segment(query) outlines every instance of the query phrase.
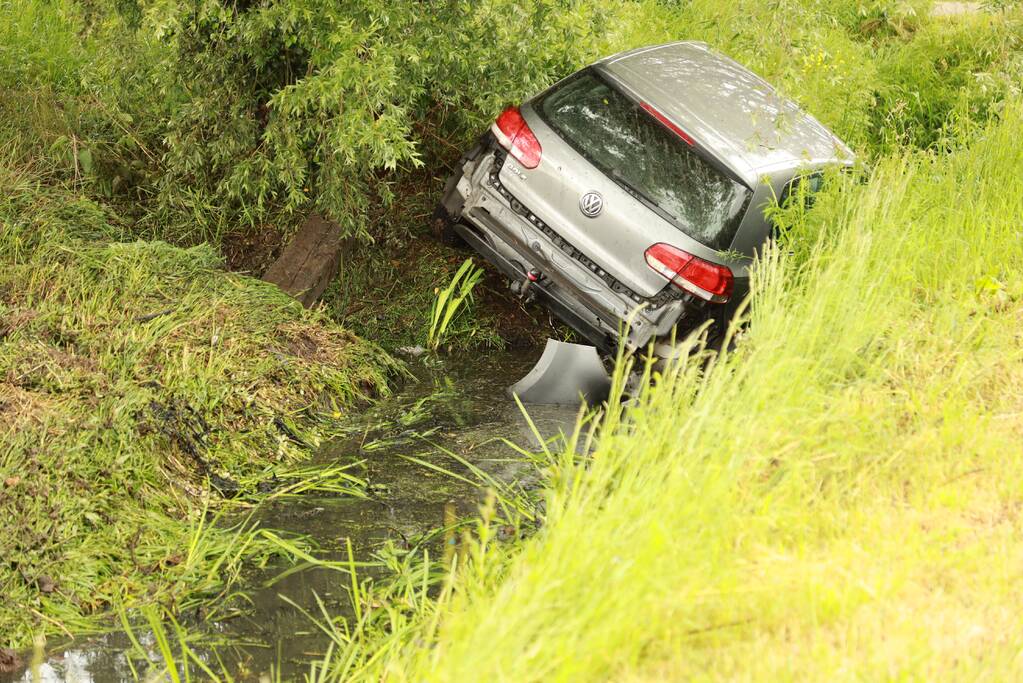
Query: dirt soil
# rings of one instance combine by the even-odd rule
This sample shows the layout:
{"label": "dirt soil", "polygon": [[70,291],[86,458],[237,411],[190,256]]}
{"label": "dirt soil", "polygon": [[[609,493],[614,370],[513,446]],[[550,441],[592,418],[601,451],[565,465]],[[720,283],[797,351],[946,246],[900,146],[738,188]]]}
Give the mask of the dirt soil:
{"label": "dirt soil", "polygon": [[292,232],[270,224],[264,224],[255,229],[242,230],[228,234],[223,238],[222,251],[228,269],[253,276],[260,277],[279,256]]}

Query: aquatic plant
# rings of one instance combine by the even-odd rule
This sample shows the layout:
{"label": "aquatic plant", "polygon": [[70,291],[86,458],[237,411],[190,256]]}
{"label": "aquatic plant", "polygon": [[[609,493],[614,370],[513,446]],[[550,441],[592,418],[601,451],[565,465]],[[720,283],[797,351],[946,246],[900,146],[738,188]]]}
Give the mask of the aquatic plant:
{"label": "aquatic plant", "polygon": [[445,288],[435,290],[436,297],[433,304],[427,334],[427,346],[432,350],[437,350],[447,337],[451,323],[459,313],[471,303],[473,290],[482,277],[484,271],[475,265],[471,258],[467,258],[461,265]]}

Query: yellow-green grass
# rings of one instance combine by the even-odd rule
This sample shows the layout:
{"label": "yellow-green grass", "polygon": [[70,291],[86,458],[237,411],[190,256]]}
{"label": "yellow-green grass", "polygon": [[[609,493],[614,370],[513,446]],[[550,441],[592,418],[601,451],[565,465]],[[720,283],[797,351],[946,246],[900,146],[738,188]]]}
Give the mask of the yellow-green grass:
{"label": "yellow-green grass", "polygon": [[1023,109],[1016,103],[970,147],[946,156],[913,153],[881,161],[864,183],[837,180],[809,213],[794,210],[784,217],[792,226],[786,243],[758,266],[750,324],[732,355],[708,369],[694,360],[668,371],[628,409],[612,404],[592,455],[581,459],[568,450],[553,461],[544,529],[513,552],[491,542],[469,553],[451,592],[411,630],[407,618],[391,617],[403,635],[382,640],[363,673],[395,680],[834,680],[1015,680],[1023,671],[1017,604],[1023,596],[1023,535],[1018,514],[1023,500],[1023,150]]}
{"label": "yellow-green grass", "polygon": [[[549,5],[566,22],[591,7],[608,11],[607,32],[585,38],[589,56],[663,40],[703,38],[777,84],[865,155],[888,153],[866,186],[830,191],[810,216],[795,216],[790,256],[762,267],[752,324],[734,358],[703,380],[694,364],[647,394],[622,422],[609,415],[592,463],[564,454],[553,468],[547,527],[517,555],[491,548],[459,579],[453,603],[429,604],[409,583],[345,653],[358,666],[397,677],[478,678],[733,676],[743,678],[815,675],[926,678],[984,664],[1003,677],[1014,663],[1011,612],[1015,560],[1018,416],[1019,208],[1019,110],[973,149],[950,157],[897,156],[903,144],[947,150],[1004,115],[1005,101],[1019,95],[1021,15],[1018,5],[947,23],[928,19],[927,2],[799,0],[671,3],[647,1],[603,5],[598,2]],[[0,633],[19,645],[34,631],[90,628],[106,604],[145,595],[169,602],[219,588],[240,566],[239,548],[254,536],[202,530],[204,483],[167,422],[186,435],[204,420],[213,427],[202,452],[214,473],[250,485],[268,463],[296,455],[295,438],[315,441],[317,412],[338,408],[380,382],[385,363],[377,352],[251,279],[224,274],[211,247],[183,251],[160,243],[116,243],[127,235],[217,241],[224,213],[187,182],[169,184],[193,213],[151,214],[143,229],[110,215],[78,193],[145,202],[161,172],[164,120],[173,102],[146,77],[167,45],[121,29],[119,20],[83,22],[79,4],[0,1],[16,18],[1,28],[6,76],[0,96],[0,137],[27,143],[0,172],[0,322],[0,402],[0,517],[14,529],[0,549]],[[471,76],[508,97],[506,73],[537,86],[565,74],[570,59],[527,48],[538,63]],[[485,120],[480,98],[449,105],[460,115]],[[139,64],[108,59],[114,33]],[[389,620],[404,629],[384,643],[375,628]],[[432,612],[438,608],[442,627],[433,651]],[[502,63],[459,55],[473,68]]]}

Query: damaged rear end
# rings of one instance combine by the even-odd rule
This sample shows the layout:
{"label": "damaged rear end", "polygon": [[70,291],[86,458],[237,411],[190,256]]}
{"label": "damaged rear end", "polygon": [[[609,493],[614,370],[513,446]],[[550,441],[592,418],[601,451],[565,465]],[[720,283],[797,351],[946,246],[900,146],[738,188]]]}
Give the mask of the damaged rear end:
{"label": "damaged rear end", "polygon": [[[806,179],[819,178],[823,168],[852,164],[852,152],[834,134],[748,69],[701,43],[679,42],[640,48],[611,56],[580,71],[518,107],[506,108],[449,182],[441,206],[451,230],[503,271],[523,297],[535,298],[601,351],[651,349],[656,357],[672,358],[688,347],[675,341],[707,325],[710,344],[716,344],[749,291],[749,266],[773,229],[763,209]],[[582,351],[554,346],[548,369]]]}
{"label": "damaged rear end", "polygon": [[512,280],[514,288],[544,305],[598,349],[611,352],[622,340],[628,349],[638,349],[653,341],[669,339],[675,327],[694,328],[719,311],[744,288],[744,266],[721,256],[735,235],[754,193],[705,154],[688,134],[612,77],[591,66],[520,107],[507,108],[478,146],[464,159],[460,172],[449,184],[443,203],[457,234]]}

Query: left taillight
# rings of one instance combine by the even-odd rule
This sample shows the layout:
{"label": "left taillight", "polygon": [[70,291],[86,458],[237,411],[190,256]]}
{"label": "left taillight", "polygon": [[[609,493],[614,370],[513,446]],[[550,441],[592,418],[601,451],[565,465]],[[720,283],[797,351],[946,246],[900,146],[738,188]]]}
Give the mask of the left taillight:
{"label": "left taillight", "polygon": [[731,270],[727,267],[707,261],[665,243],[657,243],[648,248],[645,253],[645,258],[648,265],[676,286],[705,300],[717,303],[727,302],[733,290],[734,280]]}
{"label": "left taillight", "polygon": [[517,106],[508,106],[498,117],[490,129],[502,147],[509,151],[512,157],[521,163],[525,168],[532,169],[537,167],[541,161],[542,151],[541,145],[521,114]]}

